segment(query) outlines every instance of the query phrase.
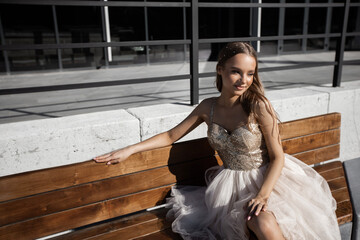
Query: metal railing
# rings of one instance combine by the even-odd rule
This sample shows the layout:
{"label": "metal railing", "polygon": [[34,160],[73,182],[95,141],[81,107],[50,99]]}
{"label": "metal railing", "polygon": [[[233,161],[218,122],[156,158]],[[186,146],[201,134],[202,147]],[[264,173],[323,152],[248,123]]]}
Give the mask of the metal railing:
{"label": "metal railing", "polygon": [[[334,3],[330,0],[326,3],[312,3],[308,0],[304,3],[286,3],[285,0],[280,0],[280,3],[261,3],[257,0],[251,3],[229,3],[219,2],[215,3],[201,2],[194,0],[190,2],[135,2],[129,1],[125,2],[111,1],[75,1],[55,0],[51,1],[41,0],[1,0],[0,4],[11,4],[34,5],[48,5],[52,6],[56,43],[51,44],[6,45],[0,17],[0,37],[1,42],[0,51],[2,51],[7,72],[10,72],[7,51],[14,50],[19,50],[56,49],[58,54],[59,63],[59,68],[62,69],[61,50],[67,48],[86,48],[99,47],[104,49],[105,61],[105,65],[108,65],[108,57],[106,49],[109,47],[142,46],[146,46],[147,50],[149,46],[158,45],[190,45],[190,74],[147,78],[109,81],[92,83],[72,84],[52,86],[6,89],[0,90],[0,95],[36,92],[75,89],[94,87],[100,87],[120,85],[142,83],[176,80],[185,79],[190,79],[190,101],[192,105],[199,103],[199,78],[214,76],[214,72],[199,73],[199,45],[206,43],[222,43],[236,41],[247,41],[251,42],[262,41],[278,41],[278,53],[282,52],[284,40],[302,40],[302,50],[306,49],[306,39],[325,38],[325,48],[328,48],[330,38],[337,38],[337,43],[336,52],[334,61],[314,64],[310,67],[330,66],[334,65],[333,80],[333,87],[340,87],[346,37],[356,36],[360,36],[360,32],[347,32],[347,26],[350,7],[359,7],[360,3],[352,3],[348,0],[342,3]],[[60,43],[57,23],[56,10],[56,6],[97,6],[102,8],[102,10],[106,7],[137,7],[145,9],[149,7],[160,7],[191,8],[191,36],[187,40],[186,33],[186,23],[184,19],[184,40],[151,40],[139,41],[117,42],[106,42],[106,39],[104,14],[102,14],[103,30],[103,42],[75,43]],[[258,36],[254,33],[252,37],[216,38],[199,39],[199,26],[198,17],[200,8],[250,8],[254,10],[261,8],[279,8],[279,18],[278,35],[274,36]],[[306,25],[304,25],[303,34],[297,35],[284,35],[285,8],[304,8],[304,24],[309,15],[308,8],[327,8],[327,24],[325,33],[321,34],[308,34]],[[335,33],[330,33],[329,17],[333,8],[341,8],[343,13],[341,28],[341,32]],[[300,68],[309,67],[309,65],[300,64],[291,68]],[[261,71],[273,71],[270,67]],[[256,32],[254,27],[251,32]],[[148,60],[148,51],[146,51],[147,57]]]}

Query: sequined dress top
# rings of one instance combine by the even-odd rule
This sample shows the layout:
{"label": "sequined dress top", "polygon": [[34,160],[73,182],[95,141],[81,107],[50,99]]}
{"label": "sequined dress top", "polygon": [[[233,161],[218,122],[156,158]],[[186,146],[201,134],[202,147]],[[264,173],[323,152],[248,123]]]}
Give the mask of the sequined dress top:
{"label": "sequined dress top", "polygon": [[268,154],[265,141],[258,124],[256,123],[244,124],[237,128],[232,132],[228,132],[225,128],[218,124],[213,122],[214,109],[215,101],[213,101],[210,114],[210,121],[207,134],[208,136],[208,140],[213,149],[217,151],[224,164],[224,168],[235,170],[250,170],[258,168],[266,164],[269,160]]}

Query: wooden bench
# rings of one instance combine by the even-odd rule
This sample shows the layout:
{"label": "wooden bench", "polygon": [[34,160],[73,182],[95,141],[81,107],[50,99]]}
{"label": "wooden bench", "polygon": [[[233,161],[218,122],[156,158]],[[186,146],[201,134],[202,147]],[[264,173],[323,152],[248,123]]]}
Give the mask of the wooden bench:
{"label": "wooden bench", "polygon": [[[97,164],[91,161],[54,168],[18,174],[0,178],[0,239],[33,239],[72,229],[76,229],[68,234],[55,237],[56,239],[181,239],[171,231],[171,224],[165,220],[166,209],[162,208],[149,211],[144,210],[163,204],[172,186],[176,184],[204,184],[203,175],[206,169],[216,164],[222,164],[221,160],[210,147],[206,138],[195,140],[178,143],[167,147],[139,153],[132,156],[128,160],[116,165],[108,166],[104,164]],[[342,163],[338,161],[322,164],[322,162],[338,158],[340,150],[340,113],[334,113],[283,123],[281,131],[284,151],[295,156],[308,164],[315,164],[315,168],[328,182],[338,206],[336,213],[340,225],[352,221],[352,207],[344,174]]]}

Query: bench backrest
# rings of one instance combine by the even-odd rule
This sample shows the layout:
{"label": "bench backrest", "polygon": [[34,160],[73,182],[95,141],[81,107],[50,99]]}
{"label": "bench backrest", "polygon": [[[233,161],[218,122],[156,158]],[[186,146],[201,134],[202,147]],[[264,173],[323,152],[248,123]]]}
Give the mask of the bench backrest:
{"label": "bench backrest", "polygon": [[[26,239],[40,237],[143,210],[163,203],[168,194],[171,187],[175,184],[203,184],[203,174],[206,169],[217,164],[222,164],[221,160],[208,144],[207,139],[204,138],[185,142],[177,143],[171,146],[135,154],[125,161],[115,165],[108,166],[90,161],[54,168],[13,175],[0,178],[0,239]],[[340,113],[333,113],[315,117],[283,123],[281,130],[283,148],[286,152],[295,156],[308,164],[318,163],[339,157],[340,144]]]}

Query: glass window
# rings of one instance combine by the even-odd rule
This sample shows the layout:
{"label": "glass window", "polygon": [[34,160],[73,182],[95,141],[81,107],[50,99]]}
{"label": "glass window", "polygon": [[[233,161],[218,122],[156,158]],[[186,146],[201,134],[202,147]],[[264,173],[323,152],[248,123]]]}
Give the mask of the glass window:
{"label": "glass window", "polygon": [[3,55],[3,51],[0,51],[0,72],[5,72],[6,71],[5,62]]}
{"label": "glass window", "polygon": [[72,49],[62,49],[62,63],[64,68],[69,68],[90,67],[95,68],[100,66],[102,65],[104,60],[103,55],[103,48],[76,48]]}
{"label": "glass window", "polygon": [[183,27],[183,8],[177,8],[173,7],[165,8],[157,8],[151,7],[153,8],[148,8],[148,15],[149,37],[150,40],[169,40],[182,39],[184,38]]}
{"label": "glass window", "polygon": [[[249,36],[250,26],[250,10],[247,8],[199,8],[199,34],[200,38],[215,38],[234,37]],[[237,18],[238,20],[233,21]]]}
{"label": "glass window", "polygon": [[52,10],[51,6],[13,5],[9,5],[3,4],[0,8],[0,13],[2,21],[4,31],[5,39],[6,44],[32,44],[55,43],[54,23],[53,20]]}
{"label": "glass window", "polygon": [[26,71],[39,70],[43,70],[58,69],[58,62],[57,51],[54,49],[45,49],[43,50],[20,50],[8,51],[8,57],[11,71]]}
{"label": "glass window", "polygon": [[56,11],[61,43],[77,43],[98,42],[102,42],[102,30],[101,11],[101,7],[75,6],[57,6]]}
{"label": "glass window", "polygon": [[109,7],[109,19],[110,25],[111,41],[115,42],[130,41],[145,41],[145,27],[144,12],[144,8],[140,7],[135,8],[129,7]]}
{"label": "glass window", "polygon": [[284,35],[291,35],[302,34],[303,32],[303,25],[304,13],[304,9],[302,8],[286,8],[285,13],[285,24]]}
{"label": "glass window", "polygon": [[261,21],[261,36],[276,36],[278,33],[279,9],[277,8],[262,8]]}
{"label": "glass window", "polygon": [[318,34],[325,33],[326,22],[327,14],[327,8],[310,8],[309,12],[308,31],[309,34]]}
{"label": "glass window", "polygon": [[149,52],[150,62],[150,63],[171,62],[177,62],[184,61],[184,45],[160,45],[158,46],[150,46]]}

